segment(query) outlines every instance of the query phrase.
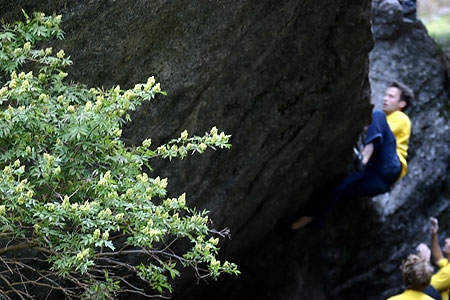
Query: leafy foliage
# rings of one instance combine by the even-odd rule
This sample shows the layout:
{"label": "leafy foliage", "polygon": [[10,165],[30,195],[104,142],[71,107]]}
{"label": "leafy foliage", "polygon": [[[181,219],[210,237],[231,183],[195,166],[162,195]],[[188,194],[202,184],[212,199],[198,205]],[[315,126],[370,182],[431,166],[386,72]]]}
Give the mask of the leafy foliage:
{"label": "leafy foliage", "polygon": [[[181,268],[188,267],[194,270],[199,278],[211,277],[216,278],[222,273],[239,274],[235,264],[217,260],[219,237],[227,236],[227,230],[219,231],[209,228],[208,213],[187,207],[185,194],[172,198],[166,196],[167,179],[150,177],[144,170],[152,170],[148,160],[157,157],[171,159],[184,157],[190,153],[202,153],[209,148],[229,148],[229,136],[214,127],[203,136],[189,136],[186,130],[166,144],[153,147],[150,139],[144,140],[140,146],[128,147],[121,140],[121,126],[131,118],[127,112],[163,93],[153,77],[131,89],[124,90],[117,85],[107,90],[66,83],[64,68],[72,63],[62,49],[55,54],[52,48],[38,49],[36,43],[49,38],[64,38],[60,28],[61,16],[47,16],[37,12],[32,19],[24,13],[27,21],[4,25],[0,34],[0,65],[6,77],[0,90],[0,167],[4,170],[0,175],[0,250],[3,265],[0,269],[0,295],[8,300],[14,297],[33,298],[29,293],[28,286],[47,287],[51,290],[59,290],[69,299],[114,299],[119,293],[127,292],[145,295],[162,295],[172,292],[171,281],[179,275]],[[30,248],[37,258],[30,261]]]}

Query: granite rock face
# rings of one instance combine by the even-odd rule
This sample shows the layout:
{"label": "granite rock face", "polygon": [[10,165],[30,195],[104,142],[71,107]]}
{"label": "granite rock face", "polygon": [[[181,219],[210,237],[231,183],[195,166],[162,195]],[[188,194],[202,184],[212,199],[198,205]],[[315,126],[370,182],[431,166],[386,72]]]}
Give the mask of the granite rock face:
{"label": "granite rock face", "polygon": [[[128,88],[154,74],[167,94],[133,113],[133,122],[124,128],[125,140],[132,145],[150,137],[155,145],[177,136],[185,129],[194,134],[201,134],[214,126],[232,135],[232,148],[202,155],[177,162],[153,161],[153,176],[168,176],[169,191],[176,195],[186,190],[189,204],[209,211],[216,228],[231,228],[232,239],[222,243],[222,257],[239,263],[242,273],[240,277],[222,276],[217,282],[199,283],[188,275],[176,283],[173,299],[379,299],[401,290],[401,281],[398,265],[404,252],[428,237],[426,230],[427,218],[435,214],[443,221],[449,219],[447,170],[448,160],[447,82],[438,51],[420,21],[404,22],[397,1],[373,1],[373,12],[370,1],[329,0],[319,1],[210,1],[84,0],[74,3],[67,1],[0,1],[0,11],[8,21],[20,17],[20,8],[62,14],[66,40],[52,44],[56,48],[64,48],[74,62],[70,79],[92,86],[110,86],[116,83]],[[352,148],[363,126],[370,122],[372,104],[379,107],[386,82],[396,79],[403,81],[414,89],[417,99],[408,112],[414,122],[410,153],[410,172],[389,194],[338,205],[323,230],[306,229],[293,235],[283,226],[300,213],[311,196],[344,173],[352,160]]]}
{"label": "granite rock face", "polygon": [[378,297],[371,293],[372,299],[379,299],[401,291],[401,275],[395,264],[399,265],[406,252],[411,252],[421,242],[430,243],[429,224],[429,217],[436,216],[440,221],[442,243],[445,236],[449,236],[449,191],[448,170],[450,154],[450,132],[448,111],[449,97],[449,60],[440,48],[428,35],[426,30],[420,20],[412,21],[403,18],[398,1],[373,1],[373,29],[375,45],[370,55],[370,78],[372,93],[372,101],[378,108],[382,101],[382,89],[386,81],[398,79],[411,86],[414,90],[416,98],[407,112],[411,118],[413,131],[409,151],[409,174],[397,183],[390,193],[376,197],[373,202],[382,223],[377,230],[378,241],[374,238],[373,242],[365,247],[375,249],[383,249],[384,262],[379,258],[379,268],[374,268],[373,273],[383,277],[385,284]]}

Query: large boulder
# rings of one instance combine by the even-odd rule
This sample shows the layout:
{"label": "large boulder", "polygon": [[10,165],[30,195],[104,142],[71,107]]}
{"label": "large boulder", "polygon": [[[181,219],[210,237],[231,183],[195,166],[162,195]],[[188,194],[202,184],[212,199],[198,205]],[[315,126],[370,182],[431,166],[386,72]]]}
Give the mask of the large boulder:
{"label": "large boulder", "polygon": [[382,288],[379,295],[388,296],[401,291],[401,274],[397,268],[407,252],[412,252],[420,241],[430,243],[429,217],[436,216],[441,220],[441,238],[449,235],[449,203],[448,194],[449,190],[448,171],[450,155],[450,128],[448,119],[449,91],[449,59],[435,41],[431,39],[421,21],[404,18],[398,1],[373,1],[373,29],[375,45],[370,54],[370,78],[372,93],[372,101],[376,107],[380,107],[382,100],[382,89],[387,81],[398,79],[406,83],[414,89],[416,97],[408,112],[412,121],[412,135],[409,154],[409,174],[396,184],[390,193],[376,197],[372,201],[382,223],[376,230],[378,238],[373,238],[373,243],[365,246],[375,249],[382,249],[383,257],[379,257],[379,267],[375,267],[372,272],[384,278]]}
{"label": "large boulder", "polygon": [[[240,264],[242,275],[221,277],[217,282],[199,283],[188,274],[176,283],[174,299],[380,299],[401,290],[401,280],[398,265],[403,254],[421,240],[425,242],[427,218],[433,214],[448,220],[446,171],[449,160],[446,79],[436,47],[420,21],[404,22],[398,1],[374,1],[372,25],[370,1],[325,0],[321,1],[160,1],[90,0],[71,2],[62,1],[0,0],[0,12],[7,21],[21,17],[20,8],[62,14],[66,40],[52,44],[56,48],[64,48],[74,62],[70,79],[93,86],[110,86],[116,83],[128,88],[154,74],[168,95],[140,108],[132,116],[134,121],[123,129],[126,143],[137,144],[145,138],[152,138],[154,144],[176,137],[185,129],[194,134],[201,134],[214,126],[232,135],[232,148],[174,162],[152,160],[153,176],[168,176],[170,193],[187,192],[189,204],[209,211],[216,228],[230,227],[232,239],[222,242],[222,256]],[[352,148],[362,127],[370,122],[372,105],[379,107],[385,84],[394,79],[402,80],[414,89],[417,99],[409,110],[413,125],[410,153],[410,172],[390,193],[373,199],[339,203],[323,230],[306,229],[293,235],[282,226],[298,214],[312,196],[344,173],[352,160]]]}

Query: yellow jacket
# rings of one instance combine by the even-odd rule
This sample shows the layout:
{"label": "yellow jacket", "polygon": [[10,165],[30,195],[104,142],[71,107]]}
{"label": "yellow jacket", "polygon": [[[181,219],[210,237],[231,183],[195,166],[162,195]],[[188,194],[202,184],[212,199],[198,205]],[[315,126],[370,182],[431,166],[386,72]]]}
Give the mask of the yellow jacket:
{"label": "yellow jacket", "polygon": [[402,165],[402,169],[399,179],[406,175],[407,171],[407,153],[408,147],[411,131],[411,122],[409,118],[406,114],[401,111],[394,111],[386,116],[387,121],[391,130],[396,138],[397,150],[397,154]]}
{"label": "yellow jacket", "polygon": [[389,298],[386,300],[434,300],[433,298],[421,292],[413,290],[405,290],[404,292],[395,296]]}
{"label": "yellow jacket", "polygon": [[439,270],[432,276],[430,284],[437,290],[441,293],[442,300],[449,300],[450,280],[450,266],[449,262],[447,258],[443,258],[439,260],[438,264]]}

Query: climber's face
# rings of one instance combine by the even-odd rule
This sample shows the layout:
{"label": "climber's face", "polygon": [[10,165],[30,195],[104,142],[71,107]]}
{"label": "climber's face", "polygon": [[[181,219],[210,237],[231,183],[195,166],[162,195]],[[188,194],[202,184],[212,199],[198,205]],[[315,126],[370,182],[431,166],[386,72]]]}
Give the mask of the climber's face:
{"label": "climber's face", "polygon": [[447,256],[450,256],[450,238],[446,238],[448,239],[445,239],[445,244],[442,250]]}
{"label": "climber's face", "polygon": [[395,87],[390,87],[386,89],[385,94],[383,100],[383,111],[387,114],[389,114],[395,111],[401,110],[406,106],[406,102],[400,99],[401,94],[401,90],[399,88]]}

